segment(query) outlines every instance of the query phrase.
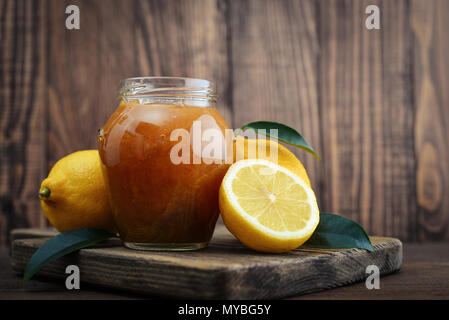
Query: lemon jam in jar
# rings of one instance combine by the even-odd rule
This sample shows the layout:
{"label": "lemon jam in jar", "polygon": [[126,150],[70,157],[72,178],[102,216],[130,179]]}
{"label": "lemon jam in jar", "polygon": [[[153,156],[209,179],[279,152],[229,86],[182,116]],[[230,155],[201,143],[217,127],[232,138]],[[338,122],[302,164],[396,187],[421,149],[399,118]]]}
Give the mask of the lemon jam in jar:
{"label": "lemon jam in jar", "polygon": [[184,78],[158,77],[129,78],[123,81],[120,93],[120,104],[104,126],[99,131],[99,151],[110,204],[112,208],[116,225],[123,243],[129,248],[147,250],[192,250],[205,247],[211,239],[219,213],[218,204],[218,193],[221,182],[229,166],[224,159],[224,153],[216,151],[210,158],[205,158],[201,143],[204,133],[213,131],[223,138],[228,125],[215,108],[216,98],[216,90],[214,84],[207,80]]}

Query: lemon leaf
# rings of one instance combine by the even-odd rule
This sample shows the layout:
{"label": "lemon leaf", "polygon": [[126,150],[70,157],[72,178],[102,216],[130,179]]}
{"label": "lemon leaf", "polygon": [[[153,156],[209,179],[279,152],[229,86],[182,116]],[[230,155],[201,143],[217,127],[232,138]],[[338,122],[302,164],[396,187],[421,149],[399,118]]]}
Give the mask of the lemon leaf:
{"label": "lemon leaf", "polygon": [[[244,125],[240,130],[245,130],[250,129],[256,132],[266,136],[275,138],[283,142],[293,146],[298,147],[310,153],[320,160],[319,156],[318,156],[314,150],[301,134],[294,129],[286,125],[279,123],[275,122],[263,121],[256,121]],[[274,129],[278,131],[270,132],[270,129]]]}
{"label": "lemon leaf", "polygon": [[320,213],[320,220],[316,229],[309,240],[304,245],[306,246],[320,248],[332,248],[336,249],[345,248],[358,248],[365,249],[372,252],[374,249],[366,232],[359,224],[347,218],[338,215],[327,213]]}
{"label": "lemon leaf", "polygon": [[46,241],[34,254],[30,259],[26,267],[24,274],[24,283],[31,279],[33,275],[37,272],[44,266],[50,262],[70,253],[78,250],[98,243],[111,237],[115,237],[115,235],[109,232],[103,230],[88,228],[83,228],[81,229],[73,230],[62,233]]}

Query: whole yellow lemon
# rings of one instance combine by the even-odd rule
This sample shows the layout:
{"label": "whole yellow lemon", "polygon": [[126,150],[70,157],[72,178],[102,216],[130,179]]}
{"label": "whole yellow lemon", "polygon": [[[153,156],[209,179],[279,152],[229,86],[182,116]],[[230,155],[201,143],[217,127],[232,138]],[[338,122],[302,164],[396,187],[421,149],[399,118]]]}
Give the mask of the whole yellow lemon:
{"label": "whole yellow lemon", "polygon": [[49,221],[58,231],[62,232],[82,228],[93,228],[106,230],[111,232],[115,232],[115,225],[113,219],[112,211],[108,202],[105,183],[102,174],[99,154],[97,150],[83,150],[68,155],[59,160],[52,168],[47,178],[42,182],[39,193],[40,200],[42,209]]}

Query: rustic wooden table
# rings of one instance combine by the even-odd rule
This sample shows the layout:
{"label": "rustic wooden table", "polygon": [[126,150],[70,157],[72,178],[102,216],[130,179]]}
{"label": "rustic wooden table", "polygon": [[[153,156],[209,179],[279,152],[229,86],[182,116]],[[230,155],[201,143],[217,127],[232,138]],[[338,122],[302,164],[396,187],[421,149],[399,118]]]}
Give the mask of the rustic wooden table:
{"label": "rustic wooden table", "polygon": [[[291,298],[292,299],[449,299],[449,252],[447,243],[430,243],[424,244],[404,243],[404,259],[403,268],[397,273],[380,278],[380,290],[367,290],[363,282],[343,287]],[[34,279],[27,284],[23,284],[21,276],[15,273],[10,266],[9,248],[3,246],[0,250],[0,299],[137,299],[151,298],[152,297],[99,288],[82,284],[81,290],[67,291],[62,280]]]}

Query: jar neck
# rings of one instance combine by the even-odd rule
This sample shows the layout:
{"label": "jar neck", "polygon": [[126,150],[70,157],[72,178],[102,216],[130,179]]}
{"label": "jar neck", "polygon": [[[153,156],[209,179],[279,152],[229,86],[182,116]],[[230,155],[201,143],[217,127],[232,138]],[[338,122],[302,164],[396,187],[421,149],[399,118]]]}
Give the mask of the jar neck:
{"label": "jar neck", "polygon": [[215,85],[211,82],[206,80],[189,78],[161,77],[144,77],[140,78],[132,78],[122,81],[120,93],[120,99],[125,102],[137,102],[141,104],[161,104],[180,105],[204,107],[214,107],[217,99]]}

